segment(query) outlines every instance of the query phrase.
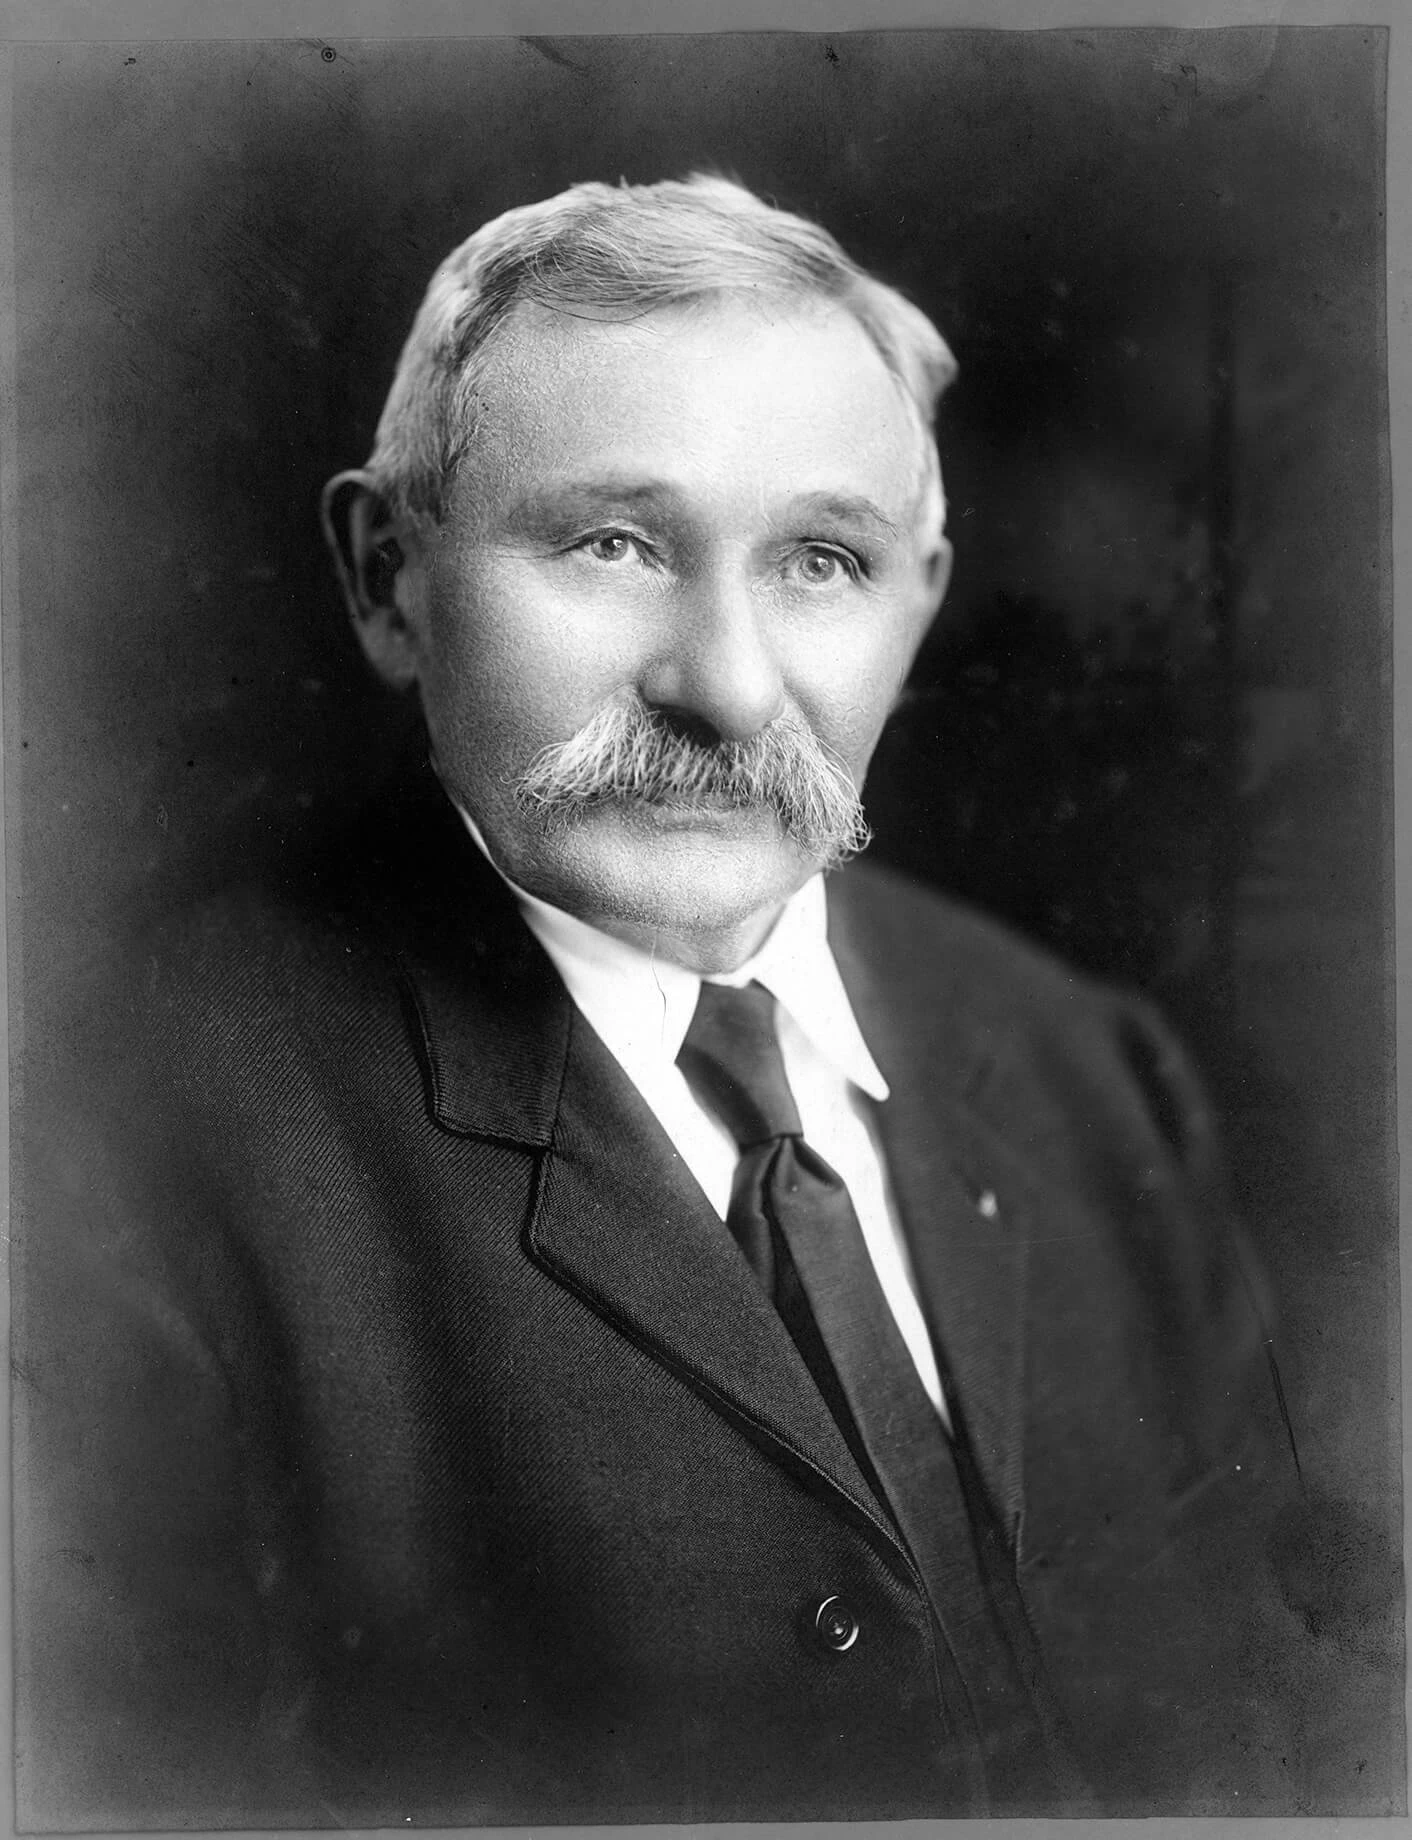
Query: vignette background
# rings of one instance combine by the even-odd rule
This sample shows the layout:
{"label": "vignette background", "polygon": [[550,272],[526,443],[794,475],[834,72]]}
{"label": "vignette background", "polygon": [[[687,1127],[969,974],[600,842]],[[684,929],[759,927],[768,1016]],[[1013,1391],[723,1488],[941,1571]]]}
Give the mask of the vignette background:
{"label": "vignette background", "polygon": [[1286,1380],[1307,1474],[1361,1504],[1368,1706],[1330,1711],[1381,1732],[1369,1793],[1400,1771],[1398,1615],[1381,1588],[1399,1531],[1390,909],[1390,677],[1382,248],[1382,33],[1353,27],[381,42],[329,40],[23,46],[13,52],[19,556],[7,632],[12,965],[20,994],[17,1064],[102,977],[113,941],[162,908],[235,876],[275,874],[300,833],[353,810],[406,727],[356,657],[317,535],[316,494],[328,472],[363,459],[400,341],[435,261],[485,216],[583,177],[646,179],[710,164],[813,216],[935,315],[961,360],[941,432],[958,565],[952,594],[869,786],[879,853],[996,912],[1083,965],[1152,990],[1192,1043],[1223,1113],[1234,1179],[1284,1308]]}

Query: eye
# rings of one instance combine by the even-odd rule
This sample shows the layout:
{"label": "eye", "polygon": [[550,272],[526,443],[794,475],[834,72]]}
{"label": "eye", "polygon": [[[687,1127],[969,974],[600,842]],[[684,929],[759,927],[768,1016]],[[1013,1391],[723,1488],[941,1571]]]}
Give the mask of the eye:
{"label": "eye", "polygon": [[860,572],[857,560],[844,551],[819,545],[810,545],[798,551],[793,559],[793,565],[799,579],[808,587],[828,588],[838,585],[844,581],[857,581]]}
{"label": "eye", "polygon": [[585,537],[576,547],[596,561],[612,565],[625,561],[638,552],[638,544],[632,536],[620,530],[605,530]]}

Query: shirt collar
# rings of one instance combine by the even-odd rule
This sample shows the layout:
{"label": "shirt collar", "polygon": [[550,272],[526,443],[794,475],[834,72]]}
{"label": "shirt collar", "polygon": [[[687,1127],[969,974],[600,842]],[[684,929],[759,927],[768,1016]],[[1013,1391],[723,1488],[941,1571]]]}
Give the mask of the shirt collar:
{"label": "shirt collar", "polygon": [[[696,974],[593,927],[521,888],[498,868],[475,821],[458,804],[457,809],[474,843],[516,898],[526,922],[559,971],[575,1003],[626,1069],[675,1061],[691,1021],[702,981]],[[754,956],[734,972],[712,980],[739,988],[756,980],[769,989],[817,1053],[871,1098],[885,1101],[890,1091],[862,1035],[827,939],[827,906],[824,876],[817,873],[787,902],[768,938]]]}

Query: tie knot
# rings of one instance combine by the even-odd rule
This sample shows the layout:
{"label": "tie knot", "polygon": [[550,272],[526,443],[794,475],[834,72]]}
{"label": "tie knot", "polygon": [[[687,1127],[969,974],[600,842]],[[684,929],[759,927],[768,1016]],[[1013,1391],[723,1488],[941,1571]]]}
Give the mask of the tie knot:
{"label": "tie knot", "polygon": [[695,1013],[676,1061],[696,1096],[721,1118],[741,1150],[780,1137],[801,1135],[802,1128],[784,1068],[775,1028],[775,998],[757,982],[741,989],[703,981]]}

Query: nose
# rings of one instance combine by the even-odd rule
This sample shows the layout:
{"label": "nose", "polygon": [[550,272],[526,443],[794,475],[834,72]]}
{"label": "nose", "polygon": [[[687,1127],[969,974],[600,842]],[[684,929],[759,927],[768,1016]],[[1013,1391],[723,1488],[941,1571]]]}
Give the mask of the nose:
{"label": "nose", "polygon": [[645,703],[697,727],[706,726],[722,741],[747,741],[782,713],[785,703],[784,680],[767,628],[768,611],[754,598],[748,582],[721,567],[684,586],[674,598],[667,629],[641,672],[638,689]]}

